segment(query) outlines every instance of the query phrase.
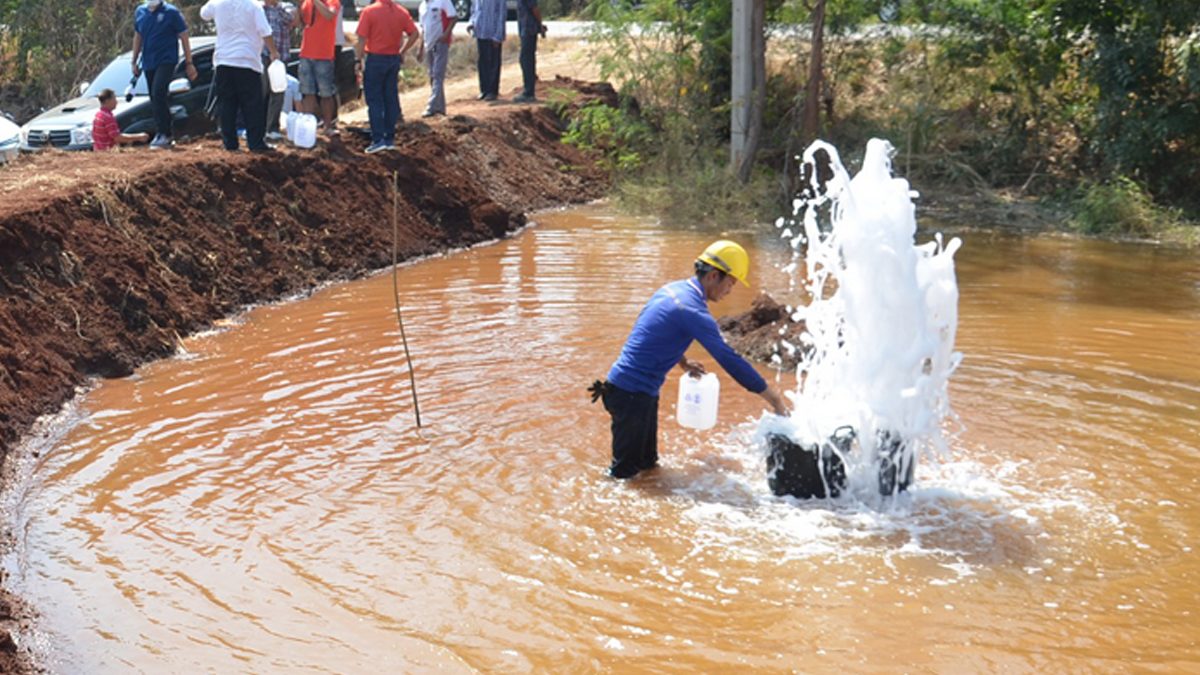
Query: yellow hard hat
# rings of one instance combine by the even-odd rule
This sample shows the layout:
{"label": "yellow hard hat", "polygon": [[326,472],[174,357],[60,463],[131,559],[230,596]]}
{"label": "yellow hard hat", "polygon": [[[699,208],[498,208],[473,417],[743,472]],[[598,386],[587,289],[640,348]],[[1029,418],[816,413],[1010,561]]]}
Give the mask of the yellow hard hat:
{"label": "yellow hard hat", "polygon": [[744,285],[749,287],[747,280],[749,269],[749,257],[744,248],[735,242],[727,240],[718,240],[707,247],[698,258],[699,261],[706,263],[732,276]]}

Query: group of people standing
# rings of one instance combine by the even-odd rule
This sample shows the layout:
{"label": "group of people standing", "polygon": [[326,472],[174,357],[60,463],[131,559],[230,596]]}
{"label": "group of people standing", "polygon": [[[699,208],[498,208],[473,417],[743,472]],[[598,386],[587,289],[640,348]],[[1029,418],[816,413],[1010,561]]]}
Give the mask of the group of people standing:
{"label": "group of people standing", "polygon": [[[201,18],[215,23],[214,82],[223,147],[233,152],[239,149],[239,128],[244,130],[248,148],[254,152],[270,152],[267,140],[279,138],[279,121],[286,93],[271,91],[267,70],[271,62],[289,55],[293,29],[302,29],[298,77],[299,100],[296,111],[318,117],[326,135],[337,136],[337,104],[336,57],[344,38],[341,0],[303,0],[299,7],[284,0],[209,0],[200,9]],[[396,0],[377,0],[361,11],[356,32],[356,65],[368,111],[371,139],[367,154],[393,148],[396,125],[403,122],[397,82],[406,55],[416,47],[418,60],[427,64],[431,93],[422,117],[446,114],[444,86],[452,34],[459,15],[452,0],[423,0],[418,11],[420,27]],[[148,0],[136,9],[131,82],[145,72],[157,133],[150,141],[150,148],[170,148],[173,144],[168,85],[173,78],[182,48],[187,78],[196,80],[186,20],[175,6],[163,0]],[[506,0],[474,0],[468,30],[477,41],[480,100],[495,101],[499,96],[501,48],[505,38]],[[523,89],[513,100],[520,103],[536,101],[536,51],[538,38],[547,34],[536,0],[516,0]],[[94,126],[93,148],[100,151],[118,144],[144,141],[143,134],[121,134],[111,111],[117,106],[114,91],[104,90]]]}
{"label": "group of people standing", "polygon": [[[476,39],[478,58],[477,64],[480,91],[479,100],[496,101],[499,96],[502,45],[506,38],[506,27],[507,5],[506,0],[475,0],[468,32]],[[520,41],[520,55],[519,60],[523,77],[523,91],[512,100],[519,103],[536,101],[536,54],[538,38],[546,36],[546,29],[536,0],[516,0],[517,24]]]}

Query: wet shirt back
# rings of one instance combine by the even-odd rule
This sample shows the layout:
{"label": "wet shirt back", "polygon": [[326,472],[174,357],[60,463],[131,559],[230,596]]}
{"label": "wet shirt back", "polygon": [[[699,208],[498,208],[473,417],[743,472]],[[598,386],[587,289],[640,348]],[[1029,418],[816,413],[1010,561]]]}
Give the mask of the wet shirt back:
{"label": "wet shirt back", "polygon": [[698,341],[741,386],[754,393],[760,393],[767,388],[767,383],[757,371],[725,342],[708,308],[703,290],[695,277],[667,284],[657,291],[642,310],[619,356],[607,375],[607,381],[623,390],[657,396],[668,372],[677,365],[693,341]]}

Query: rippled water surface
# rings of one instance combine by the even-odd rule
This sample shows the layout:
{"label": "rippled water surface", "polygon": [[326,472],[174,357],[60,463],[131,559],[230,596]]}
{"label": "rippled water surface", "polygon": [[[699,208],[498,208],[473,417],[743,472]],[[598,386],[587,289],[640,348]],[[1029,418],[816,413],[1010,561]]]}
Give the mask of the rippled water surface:
{"label": "rippled water surface", "polygon": [[[1194,255],[1144,247],[966,233],[959,259],[961,368],[951,384],[957,423],[950,456],[921,464],[913,491],[893,501],[800,503],[769,496],[761,458],[748,442],[762,403],[723,375],[721,423],[704,435],[684,430],[673,422],[674,375],[663,392],[660,471],[626,484],[607,480],[608,417],[583,391],[610,363],[651,290],[688,272],[692,258],[714,234],[672,231],[593,208],[538,216],[538,225],[510,240],[408,265],[399,272],[424,429],[417,431],[388,275],[327,288],[307,299],[255,310],[223,329],[187,340],[187,354],[100,386],[79,402],[74,421],[30,463],[18,506],[22,548],[7,561],[17,586],[44,612],[36,637],[61,672],[448,672],[603,671],[710,672],[742,667],[757,671],[1186,670],[1200,669],[1200,364],[1200,271]],[[785,251],[773,235],[736,233],[757,262],[753,284],[783,294]],[[753,296],[742,288],[713,310],[716,315],[745,310]]]}

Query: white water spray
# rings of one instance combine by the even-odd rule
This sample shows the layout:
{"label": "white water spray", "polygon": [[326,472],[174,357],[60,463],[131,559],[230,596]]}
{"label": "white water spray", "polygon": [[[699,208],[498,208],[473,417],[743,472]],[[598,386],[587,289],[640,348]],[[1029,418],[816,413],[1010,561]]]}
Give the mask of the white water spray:
{"label": "white water spray", "polygon": [[917,458],[946,449],[941,424],[951,414],[947,381],[962,358],[954,349],[958,293],[952,256],[962,243],[957,237],[944,246],[940,235],[925,245],[915,246],[914,193],[905,179],[891,177],[891,144],[874,138],[868,142],[861,170],[851,180],[834,147],[818,140],[803,153],[810,178],[807,197],[795,199],[793,217],[777,221],[797,257],[803,255],[805,273],[799,281],[812,299],[808,306],[795,309],[791,319],[807,322],[802,345],[780,345],[801,350],[797,391],[790,394],[795,407],[790,419],[769,418],[760,425],[759,435],[781,434],[806,447],[819,446],[843,427],[853,428],[857,442],[834,450],[845,466],[847,489],[856,494],[889,493],[901,488],[883,479],[880,463],[895,465],[894,476],[910,475]]}

